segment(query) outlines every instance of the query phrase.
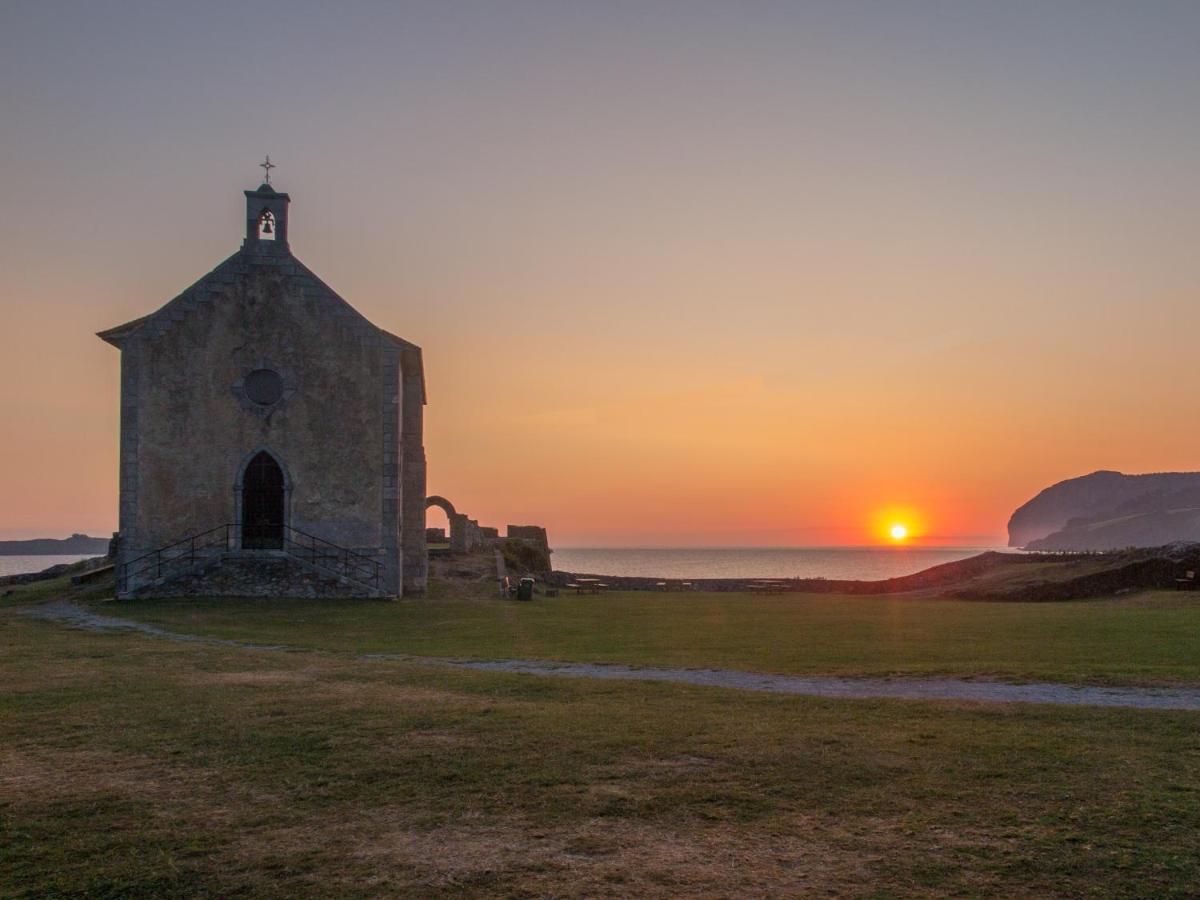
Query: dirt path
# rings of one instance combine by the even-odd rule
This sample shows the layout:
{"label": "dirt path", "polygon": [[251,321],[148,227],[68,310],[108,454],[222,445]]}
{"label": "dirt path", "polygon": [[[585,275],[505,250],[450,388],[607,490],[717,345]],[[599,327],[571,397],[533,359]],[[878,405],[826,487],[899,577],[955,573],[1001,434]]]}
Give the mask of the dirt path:
{"label": "dirt path", "polygon": [[[898,678],[892,679],[773,675],[733,670],[654,667],[530,660],[476,661],[394,654],[361,654],[359,659],[405,661],[465,669],[549,676],[676,683],[828,698],[861,699],[955,700],[1200,711],[1200,688],[1148,688],[1081,686],[1040,682],[1018,684],[945,678]],[[305,648],[255,643],[174,632],[137,621],[99,615],[62,600],[23,611],[25,615],[95,632],[132,632],[170,640],[271,651],[297,651]]]}

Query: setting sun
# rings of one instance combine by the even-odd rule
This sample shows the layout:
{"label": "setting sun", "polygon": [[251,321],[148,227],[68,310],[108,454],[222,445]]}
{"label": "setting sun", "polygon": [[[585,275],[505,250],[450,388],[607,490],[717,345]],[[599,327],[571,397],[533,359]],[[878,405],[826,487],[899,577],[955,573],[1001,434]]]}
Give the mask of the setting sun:
{"label": "setting sun", "polygon": [[867,534],[872,543],[889,545],[914,542],[920,543],[928,532],[928,517],[921,509],[910,503],[889,503],[876,508],[870,516],[867,528]]}

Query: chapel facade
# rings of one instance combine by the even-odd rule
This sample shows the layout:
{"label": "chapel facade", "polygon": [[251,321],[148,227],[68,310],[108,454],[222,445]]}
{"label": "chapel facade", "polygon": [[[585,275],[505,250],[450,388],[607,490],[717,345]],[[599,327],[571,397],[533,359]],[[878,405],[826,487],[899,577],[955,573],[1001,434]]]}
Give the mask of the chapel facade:
{"label": "chapel facade", "polygon": [[246,195],[246,232],[239,250],[156,312],[98,334],[121,351],[120,482],[117,582],[119,597],[169,595],[185,589],[204,594],[288,594],[344,596],[394,596],[422,592],[426,585],[424,407],[426,397],[421,348],[371,324],[297,259],[289,247],[289,196],[271,186],[268,181]]}

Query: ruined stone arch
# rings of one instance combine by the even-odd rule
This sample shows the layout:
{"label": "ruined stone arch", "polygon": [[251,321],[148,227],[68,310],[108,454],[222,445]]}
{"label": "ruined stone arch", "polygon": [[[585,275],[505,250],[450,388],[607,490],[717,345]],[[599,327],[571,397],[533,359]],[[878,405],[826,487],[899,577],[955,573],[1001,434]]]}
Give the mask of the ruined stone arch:
{"label": "ruined stone arch", "polygon": [[451,522],[457,514],[453,504],[445,498],[437,495],[433,495],[426,498],[425,508],[427,509],[433,506],[440,508],[446,513]]}
{"label": "ruined stone arch", "polygon": [[443,510],[447,515],[450,526],[449,542],[451,551],[456,553],[467,552],[474,548],[479,542],[477,523],[473,523],[466,515],[458,512],[450,501],[443,497],[436,495],[426,497],[425,509],[435,506]]}

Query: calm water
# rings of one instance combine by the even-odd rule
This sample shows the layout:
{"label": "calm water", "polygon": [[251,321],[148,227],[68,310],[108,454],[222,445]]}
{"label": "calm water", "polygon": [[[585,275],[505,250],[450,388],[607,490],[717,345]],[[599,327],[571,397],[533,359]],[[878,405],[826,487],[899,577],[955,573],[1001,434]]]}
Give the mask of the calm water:
{"label": "calm water", "polygon": [[[554,568],[564,571],[596,574],[672,578],[823,577],[833,579],[877,580],[911,574],[939,564],[969,557],[993,548],[984,547],[922,548],[894,547],[839,547],[826,548],[556,549],[552,557]],[[0,576],[39,571],[54,565],[85,559],[88,555],[41,555],[37,556],[0,556]]]}
{"label": "calm water", "polygon": [[86,555],[43,555],[9,556],[0,555],[0,576],[36,572],[63,563],[72,563],[98,554],[88,554]]}
{"label": "calm water", "polygon": [[912,574],[936,565],[973,556],[995,547],[815,547],[811,548],[568,549],[555,549],[552,558],[554,568],[562,571],[607,575],[676,578],[740,578],[755,577],[788,578],[792,577],[867,580],[876,580]]}

